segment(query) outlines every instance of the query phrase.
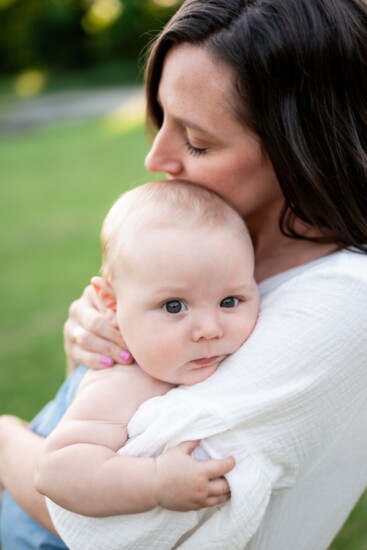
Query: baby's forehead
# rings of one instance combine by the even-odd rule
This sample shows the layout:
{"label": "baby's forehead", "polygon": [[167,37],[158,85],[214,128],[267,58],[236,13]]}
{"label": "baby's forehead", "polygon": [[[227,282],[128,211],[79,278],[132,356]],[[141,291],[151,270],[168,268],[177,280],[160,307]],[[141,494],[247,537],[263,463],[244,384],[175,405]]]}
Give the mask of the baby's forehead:
{"label": "baby's forehead", "polygon": [[247,230],[237,226],[212,224],[166,223],[154,222],[147,220],[125,236],[125,259],[129,261],[131,267],[144,260],[144,256],[151,258],[152,262],[159,262],[159,257],[174,258],[178,261],[190,261],[192,257],[202,256],[203,260],[218,259],[220,255],[227,256],[231,254],[244,258],[251,263],[253,262],[253,248]]}
{"label": "baby's forehead", "polygon": [[195,291],[209,292],[209,288],[224,292],[223,287],[240,287],[239,281],[243,284],[252,285],[254,264],[252,250],[248,246],[247,240],[239,234],[235,234],[227,227],[215,227],[210,232],[206,226],[196,227],[155,226],[153,231],[145,231],[141,228],[139,239],[131,241],[127,255],[123,261],[119,262],[122,270],[118,270],[123,285],[132,280],[134,285],[141,285],[147,289],[168,287],[172,290],[178,288]]}
{"label": "baby's forehead", "polygon": [[212,239],[213,234],[221,235],[222,238],[231,240],[237,238],[242,239],[248,236],[248,232],[245,226],[223,222],[224,223],[217,223],[212,221],[196,220],[190,220],[189,215],[186,220],[165,219],[160,217],[143,220],[133,227],[129,237],[136,242],[143,241],[150,238],[154,235],[162,239],[175,235],[181,239],[187,239],[192,241]]}

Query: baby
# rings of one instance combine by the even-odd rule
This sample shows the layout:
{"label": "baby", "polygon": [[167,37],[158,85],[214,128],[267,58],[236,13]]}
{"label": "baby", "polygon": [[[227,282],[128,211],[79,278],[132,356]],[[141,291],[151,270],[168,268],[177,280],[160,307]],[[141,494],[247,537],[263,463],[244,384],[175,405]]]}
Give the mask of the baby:
{"label": "baby", "polygon": [[257,319],[259,303],[258,291],[254,278],[254,260],[251,240],[242,218],[217,195],[198,186],[184,182],[173,181],[149,183],[125,193],[113,206],[105,219],[102,231],[103,260],[102,277],[96,289],[102,310],[116,322],[135,361],[133,365],[117,366],[112,369],[86,372],[81,382],[74,400],[54,432],[47,438],[36,477],[37,489],[64,508],[80,514],[98,517],[147,511],[159,505],[169,509],[186,510],[195,508],[195,493],[200,489],[208,492],[207,506],[212,506],[228,500],[228,485],[221,477],[233,468],[234,462],[232,458],[205,462],[200,470],[190,456],[196,443],[183,444],[181,458],[177,447],[157,457],[132,458],[117,454],[127,440],[129,419],[145,400],[162,395],[177,385],[190,385],[202,382],[216,371],[224,359],[235,352],[251,334]]}

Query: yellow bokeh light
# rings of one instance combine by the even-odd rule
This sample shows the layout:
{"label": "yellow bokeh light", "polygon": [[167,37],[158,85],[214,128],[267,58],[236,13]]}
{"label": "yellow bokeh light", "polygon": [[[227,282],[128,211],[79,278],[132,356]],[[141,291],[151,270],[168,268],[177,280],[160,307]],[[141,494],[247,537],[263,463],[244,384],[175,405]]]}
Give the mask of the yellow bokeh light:
{"label": "yellow bokeh light", "polygon": [[30,69],[18,75],[15,80],[14,85],[14,89],[16,94],[21,97],[26,97],[33,96],[38,94],[44,89],[47,79],[46,74],[42,71],[35,69]]}
{"label": "yellow bokeh light", "polygon": [[118,19],[123,11],[124,7],[121,1],[117,0],[93,0],[88,10],[82,20],[82,26],[85,31],[92,34],[100,32],[104,30]]}
{"label": "yellow bokeh light", "polygon": [[15,0],[0,0],[0,9],[6,8],[12,4],[15,3]]}
{"label": "yellow bokeh light", "polygon": [[132,98],[126,101],[118,108],[105,118],[104,123],[104,128],[108,134],[115,134],[126,133],[144,124],[146,105],[143,91],[141,94],[136,95]]}
{"label": "yellow bokeh light", "polygon": [[161,7],[172,7],[177,5],[182,2],[179,1],[181,0],[153,0],[153,3]]}

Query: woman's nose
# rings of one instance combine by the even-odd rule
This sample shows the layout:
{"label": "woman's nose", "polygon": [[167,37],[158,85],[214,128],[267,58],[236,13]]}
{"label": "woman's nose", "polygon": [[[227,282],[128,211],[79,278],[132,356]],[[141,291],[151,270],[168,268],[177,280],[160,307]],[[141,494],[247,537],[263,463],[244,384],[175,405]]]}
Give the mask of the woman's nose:
{"label": "woman's nose", "polygon": [[223,329],[219,320],[212,315],[206,315],[198,319],[194,327],[193,332],[193,340],[196,342],[202,340],[207,340],[218,339],[223,336]]}
{"label": "woman's nose", "polygon": [[151,148],[145,159],[145,165],[146,169],[152,172],[163,172],[173,177],[177,177],[183,172],[183,167],[178,154],[173,143],[168,138],[161,129],[156,136]]}

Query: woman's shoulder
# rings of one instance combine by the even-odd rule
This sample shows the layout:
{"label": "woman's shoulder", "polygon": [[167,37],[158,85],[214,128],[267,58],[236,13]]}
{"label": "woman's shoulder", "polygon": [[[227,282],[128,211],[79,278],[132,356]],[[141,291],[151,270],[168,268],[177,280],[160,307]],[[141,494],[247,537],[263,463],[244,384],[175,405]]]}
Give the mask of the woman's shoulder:
{"label": "woman's shoulder", "polygon": [[[350,250],[343,250],[280,274],[267,280],[260,286],[261,298],[259,320],[253,334],[255,340],[269,342],[269,336],[278,343],[276,347],[289,349],[289,342],[297,343],[296,348],[306,350],[310,357],[313,353],[316,358],[321,349],[331,348],[336,350],[341,342],[348,340],[350,345],[367,352],[367,340],[365,336],[367,329],[367,255]],[[306,345],[307,336],[311,338]],[[276,345],[273,340],[272,345]]]}
{"label": "woman's shoulder", "polygon": [[265,280],[259,285],[261,295],[263,298],[275,292],[289,291],[290,288],[302,287],[305,290],[323,284],[327,280],[343,284],[347,287],[356,284],[367,287],[367,255],[356,250],[348,250],[344,249],[297,267],[290,269]]}
{"label": "woman's shoulder", "polygon": [[367,253],[364,253],[355,249],[345,249],[330,255],[325,258],[325,264],[324,269],[335,272],[337,274],[355,277],[367,283]]}

